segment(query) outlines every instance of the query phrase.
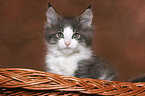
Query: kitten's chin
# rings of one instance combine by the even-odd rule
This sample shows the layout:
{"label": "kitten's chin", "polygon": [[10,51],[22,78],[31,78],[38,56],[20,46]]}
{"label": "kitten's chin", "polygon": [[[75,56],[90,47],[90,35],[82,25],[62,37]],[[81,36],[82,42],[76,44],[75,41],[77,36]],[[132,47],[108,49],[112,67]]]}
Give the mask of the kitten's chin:
{"label": "kitten's chin", "polygon": [[63,53],[67,55],[74,53],[72,52],[74,51],[70,48],[66,48],[62,50]]}

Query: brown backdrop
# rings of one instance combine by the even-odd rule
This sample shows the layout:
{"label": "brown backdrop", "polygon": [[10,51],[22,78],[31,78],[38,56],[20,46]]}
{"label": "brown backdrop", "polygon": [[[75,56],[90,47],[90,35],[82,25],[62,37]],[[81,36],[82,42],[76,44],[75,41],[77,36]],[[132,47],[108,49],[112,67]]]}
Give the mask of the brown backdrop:
{"label": "brown backdrop", "polygon": [[[119,74],[119,80],[125,81],[130,79],[134,77],[145,73],[145,0],[133,0],[135,1],[129,0],[50,0],[50,2],[59,14],[66,16],[72,17],[77,16],[86,8],[92,3],[92,8],[94,15],[94,21],[95,29],[94,42],[92,47],[95,53],[99,55],[107,61],[112,64],[112,65],[116,70]],[[47,4],[48,0],[0,0],[0,67],[16,67],[31,68],[41,70],[45,69],[44,65],[45,47],[43,39],[44,26],[46,19]]]}

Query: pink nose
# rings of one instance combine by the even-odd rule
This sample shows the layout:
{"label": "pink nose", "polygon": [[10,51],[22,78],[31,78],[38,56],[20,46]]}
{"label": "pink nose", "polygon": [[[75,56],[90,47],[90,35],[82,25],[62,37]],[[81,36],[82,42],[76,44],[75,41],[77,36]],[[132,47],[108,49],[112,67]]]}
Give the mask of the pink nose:
{"label": "pink nose", "polygon": [[69,43],[65,43],[66,46],[69,46],[71,44]]}

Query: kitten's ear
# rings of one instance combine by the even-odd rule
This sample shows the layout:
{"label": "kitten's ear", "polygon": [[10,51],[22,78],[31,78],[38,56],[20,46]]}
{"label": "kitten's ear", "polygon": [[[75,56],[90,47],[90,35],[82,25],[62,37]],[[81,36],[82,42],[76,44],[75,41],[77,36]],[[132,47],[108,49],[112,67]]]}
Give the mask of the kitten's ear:
{"label": "kitten's ear", "polygon": [[47,21],[49,25],[56,24],[58,23],[58,20],[60,16],[59,16],[53,8],[51,5],[48,9],[47,14]]}
{"label": "kitten's ear", "polygon": [[84,27],[90,27],[92,23],[93,16],[92,12],[90,8],[90,5],[89,8],[86,9],[79,17],[80,22],[83,26]]}

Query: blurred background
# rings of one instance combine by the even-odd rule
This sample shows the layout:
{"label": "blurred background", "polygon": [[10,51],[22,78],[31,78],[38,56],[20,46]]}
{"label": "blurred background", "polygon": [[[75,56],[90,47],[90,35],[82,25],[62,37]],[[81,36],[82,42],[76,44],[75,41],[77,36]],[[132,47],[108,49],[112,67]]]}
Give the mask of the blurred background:
{"label": "blurred background", "polygon": [[[95,26],[95,32],[93,44],[92,48],[96,54],[103,58],[112,65],[118,74],[119,74],[118,79],[122,81],[126,81],[131,79],[137,76],[143,75],[145,72],[145,0],[133,0],[135,1],[129,0],[49,0],[51,4],[59,14],[68,17],[74,17],[80,15],[91,3],[94,16],[93,23]],[[45,65],[44,60],[46,52],[46,48],[44,42],[44,27],[46,20],[46,13],[48,6],[48,0],[4,0],[0,0],[0,67],[4,68],[9,67],[14,67],[29,68],[41,70],[45,70]]]}

